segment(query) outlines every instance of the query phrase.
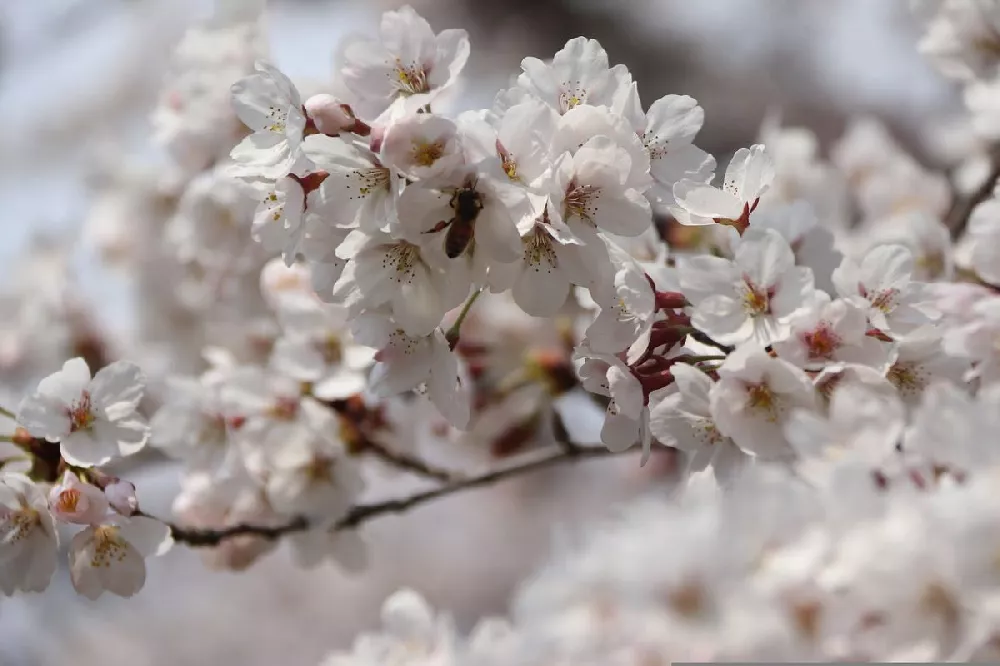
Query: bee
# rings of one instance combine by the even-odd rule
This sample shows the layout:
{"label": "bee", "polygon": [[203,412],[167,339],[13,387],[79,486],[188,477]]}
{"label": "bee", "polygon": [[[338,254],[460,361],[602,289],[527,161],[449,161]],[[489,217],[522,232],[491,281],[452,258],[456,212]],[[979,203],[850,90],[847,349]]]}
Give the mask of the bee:
{"label": "bee", "polygon": [[445,254],[450,258],[455,258],[459,256],[466,250],[474,235],[476,219],[483,208],[483,204],[480,194],[472,187],[464,187],[455,191],[450,200],[449,205],[454,210],[454,215],[451,220],[439,222],[435,227],[424,233],[434,233],[447,229],[444,244]]}

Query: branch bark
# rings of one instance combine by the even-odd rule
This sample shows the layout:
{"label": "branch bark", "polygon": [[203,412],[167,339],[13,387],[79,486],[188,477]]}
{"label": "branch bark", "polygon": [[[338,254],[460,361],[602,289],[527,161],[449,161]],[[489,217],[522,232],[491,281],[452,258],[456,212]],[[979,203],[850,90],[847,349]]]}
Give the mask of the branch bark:
{"label": "branch bark", "polygon": [[459,476],[454,472],[432,466],[420,459],[401,452],[392,450],[375,441],[369,440],[365,442],[364,449],[378,459],[391,466],[422,476],[442,482],[449,482],[455,480]]}
{"label": "branch bark", "polygon": [[958,239],[964,231],[975,207],[990,196],[1000,179],[1000,145],[993,147],[990,153],[990,170],[987,176],[978,188],[965,197],[958,197],[946,216],[945,223],[951,234],[952,239]]}
{"label": "branch bark", "polygon": [[[558,448],[547,450],[516,463],[478,475],[452,481],[438,488],[418,493],[407,497],[369,504],[356,505],[330,527],[331,531],[354,529],[371,520],[385,515],[405,512],[437,499],[468,490],[488,486],[508,479],[562,464],[588,459],[615,457],[632,451],[613,452],[603,447],[574,445],[570,448]],[[193,547],[213,547],[228,539],[243,536],[253,536],[271,540],[277,539],[287,534],[306,530],[313,526],[308,519],[298,515],[284,524],[268,526],[264,525],[240,524],[217,529],[190,528],[164,521],[171,531],[174,541]]]}

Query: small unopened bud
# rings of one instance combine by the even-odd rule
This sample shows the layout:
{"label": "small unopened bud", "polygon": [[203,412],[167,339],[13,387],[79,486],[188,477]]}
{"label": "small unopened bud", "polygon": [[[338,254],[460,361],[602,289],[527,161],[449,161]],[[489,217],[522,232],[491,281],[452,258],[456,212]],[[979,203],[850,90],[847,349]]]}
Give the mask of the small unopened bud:
{"label": "small unopened bud", "polygon": [[323,134],[334,135],[350,130],[355,124],[355,118],[349,106],[339,102],[330,94],[319,94],[313,96],[306,101],[304,106],[308,116],[313,122],[317,130]]}
{"label": "small unopened bud", "polygon": [[105,486],[104,492],[107,499],[112,508],[121,515],[128,517],[132,516],[138,509],[138,504],[135,487],[131,482],[119,479],[117,479]]}
{"label": "small unopened bud", "polygon": [[26,428],[18,426],[15,430],[14,434],[11,437],[11,442],[15,445],[22,448],[30,446],[32,443],[33,438]]}

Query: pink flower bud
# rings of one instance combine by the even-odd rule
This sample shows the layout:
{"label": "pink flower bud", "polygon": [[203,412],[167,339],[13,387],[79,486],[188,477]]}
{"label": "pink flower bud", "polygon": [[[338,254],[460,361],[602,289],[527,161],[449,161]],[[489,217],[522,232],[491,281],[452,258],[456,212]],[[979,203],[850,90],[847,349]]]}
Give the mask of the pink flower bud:
{"label": "pink flower bud", "polygon": [[319,94],[313,96],[306,101],[304,106],[307,114],[321,133],[329,135],[338,134],[353,127],[355,123],[355,119],[350,111],[350,107],[339,102],[332,96],[328,94]]}
{"label": "pink flower bud", "polygon": [[50,510],[55,518],[63,522],[79,524],[97,524],[106,516],[108,509],[108,502],[103,493],[96,487],[82,481],[73,473],[67,470],[57,485],[53,486],[49,493],[48,501]]}
{"label": "pink flower bud", "polygon": [[134,484],[128,481],[117,479],[105,486],[104,492],[107,499],[113,509],[118,513],[125,516],[130,517],[137,511],[138,507]]}

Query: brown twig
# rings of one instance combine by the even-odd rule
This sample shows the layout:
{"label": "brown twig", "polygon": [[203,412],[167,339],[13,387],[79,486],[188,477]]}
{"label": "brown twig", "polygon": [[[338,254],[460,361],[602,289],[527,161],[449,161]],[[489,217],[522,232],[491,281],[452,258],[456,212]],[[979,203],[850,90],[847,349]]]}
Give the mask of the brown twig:
{"label": "brown twig", "polygon": [[[491,485],[504,480],[561,464],[587,459],[612,457],[626,452],[613,452],[603,447],[575,445],[568,449],[548,450],[533,456],[525,456],[526,460],[478,475],[454,481],[435,489],[415,494],[408,497],[369,504],[355,506],[330,527],[331,532],[356,528],[370,520],[389,514],[402,513],[439,498],[464,491]],[[226,539],[242,536],[252,536],[273,540],[288,534],[310,529],[310,522],[304,517],[298,516],[281,525],[272,526],[240,524],[218,529],[187,528],[167,522],[175,542],[194,547],[209,547],[216,546]]]}
{"label": "brown twig", "polygon": [[391,466],[442,482],[449,482],[455,480],[457,475],[451,471],[434,467],[420,459],[401,452],[392,450],[373,440],[369,439],[365,442],[363,450],[370,453],[375,457]]}
{"label": "brown twig", "polygon": [[952,239],[957,239],[964,231],[973,212],[977,205],[989,197],[995,188],[1000,177],[1000,146],[995,146],[990,153],[990,170],[987,176],[976,190],[964,197],[956,197],[954,202],[945,219],[945,224],[951,233]]}

